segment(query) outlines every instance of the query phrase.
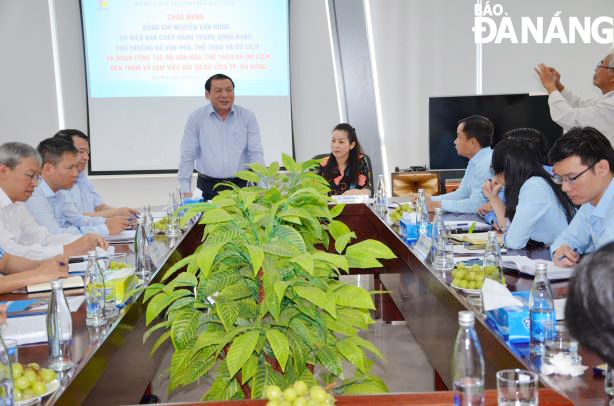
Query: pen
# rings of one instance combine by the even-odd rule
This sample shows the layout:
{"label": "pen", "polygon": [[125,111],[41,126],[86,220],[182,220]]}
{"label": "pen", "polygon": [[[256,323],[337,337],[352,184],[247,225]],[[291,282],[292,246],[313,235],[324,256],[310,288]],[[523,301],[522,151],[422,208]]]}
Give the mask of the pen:
{"label": "pen", "polygon": [[[565,258],[565,255],[563,255],[559,257],[558,260],[559,261]],[[575,248],[574,247],[573,252],[577,252],[577,248]]]}

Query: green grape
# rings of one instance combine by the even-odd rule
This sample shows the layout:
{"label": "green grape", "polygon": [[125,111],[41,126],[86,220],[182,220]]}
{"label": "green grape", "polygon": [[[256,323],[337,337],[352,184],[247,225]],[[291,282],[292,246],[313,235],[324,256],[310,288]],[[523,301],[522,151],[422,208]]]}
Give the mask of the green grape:
{"label": "green grape", "polygon": [[266,404],[265,406],[280,406],[280,401],[278,400],[269,400]]}
{"label": "green grape", "polygon": [[52,381],[56,378],[56,372],[52,370],[46,368],[42,368],[40,372],[40,375],[43,380],[47,383],[51,382]]}
{"label": "green grape", "polygon": [[295,391],[296,391],[297,395],[302,396],[308,393],[309,389],[308,385],[304,382],[299,380],[295,382],[292,386]]}
{"label": "green grape", "polygon": [[319,386],[313,386],[310,390],[310,394],[311,398],[316,400],[320,402],[324,402],[327,398],[327,394],[325,390]]}
{"label": "green grape", "polygon": [[289,387],[283,393],[283,398],[288,401],[291,402],[292,402],[297,398],[297,394],[295,390],[293,388]]}
{"label": "green grape", "polygon": [[307,400],[305,397],[301,396],[297,397],[292,404],[294,406],[307,406]]}
{"label": "green grape", "polygon": [[40,395],[44,394],[47,390],[45,383],[41,381],[38,381],[32,384],[32,389],[36,395]]}
{"label": "green grape", "polygon": [[320,406],[321,404],[321,402],[317,400],[313,399],[309,399],[307,403],[307,406]]}
{"label": "green grape", "polygon": [[467,281],[472,281],[476,279],[476,273],[475,271],[471,271],[471,273],[470,271],[466,278]]}
{"label": "green grape", "polygon": [[12,366],[13,379],[16,379],[22,376],[23,374],[24,369],[21,363],[13,363]]}
{"label": "green grape", "polygon": [[265,389],[265,395],[266,399],[271,400],[277,400],[281,398],[282,392],[280,387],[276,385],[268,385]]}
{"label": "green grape", "polygon": [[279,406],[292,406],[292,402],[291,402],[287,400],[280,400],[279,402]]}

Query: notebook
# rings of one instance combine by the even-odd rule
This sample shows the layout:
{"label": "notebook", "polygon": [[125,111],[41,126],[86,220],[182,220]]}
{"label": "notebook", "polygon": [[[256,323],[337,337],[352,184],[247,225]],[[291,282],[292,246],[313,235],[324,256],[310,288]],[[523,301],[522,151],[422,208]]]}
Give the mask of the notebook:
{"label": "notebook", "polygon": [[[85,287],[84,286],[84,282],[81,276],[75,275],[77,276],[71,276],[67,278],[63,278],[63,289],[81,288]],[[51,289],[51,283],[44,283],[40,284],[31,285],[27,286],[27,293],[50,291]]]}
{"label": "notebook", "polygon": [[46,323],[46,315],[33,315],[35,316],[9,318],[6,325],[2,327],[1,331],[3,339],[11,339],[16,340],[18,345],[46,342],[47,340]]}

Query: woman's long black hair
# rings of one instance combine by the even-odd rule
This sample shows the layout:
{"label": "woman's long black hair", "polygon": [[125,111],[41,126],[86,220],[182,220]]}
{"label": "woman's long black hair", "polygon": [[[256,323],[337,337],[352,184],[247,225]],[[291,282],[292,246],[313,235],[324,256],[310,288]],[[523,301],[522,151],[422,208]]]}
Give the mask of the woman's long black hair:
{"label": "woman's long black hair", "polygon": [[525,182],[531,177],[536,176],[543,178],[551,187],[564,210],[568,224],[573,217],[575,210],[574,206],[566,194],[561,190],[560,186],[554,183],[549,173],[545,170],[539,157],[534,148],[530,148],[527,144],[527,140],[521,139],[516,139],[512,137],[503,139],[495,146],[492,157],[492,168],[495,174],[504,174],[505,182],[506,218],[513,219],[518,201],[520,189]]}
{"label": "woman's long black hair", "polygon": [[[341,123],[336,125],[333,131],[345,131],[348,136],[348,140],[349,144],[355,143],[355,147],[350,150],[347,164],[345,172],[348,176],[343,180],[349,185],[353,185],[357,184],[357,179],[359,174],[360,164],[360,160],[362,156],[362,149],[357,137],[355,128],[347,123]],[[338,166],[335,158],[331,151],[328,162],[322,173],[326,179],[331,179],[336,176],[334,172]]]}

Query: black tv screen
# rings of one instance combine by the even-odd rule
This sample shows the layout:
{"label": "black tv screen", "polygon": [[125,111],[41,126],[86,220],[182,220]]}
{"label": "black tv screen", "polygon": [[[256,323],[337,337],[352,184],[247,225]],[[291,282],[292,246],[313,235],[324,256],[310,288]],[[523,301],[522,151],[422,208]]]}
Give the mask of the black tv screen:
{"label": "black tv screen", "polygon": [[493,139],[493,147],[499,141],[506,132],[512,129],[523,127],[531,127],[539,130],[545,135],[549,148],[562,133],[562,128],[551,119],[546,95],[532,96],[525,94],[471,96],[449,97],[429,97],[429,147],[430,168],[437,170],[450,170],[466,168],[468,159],[458,156],[453,144],[456,134],[458,121],[470,115],[479,114],[486,116],[494,123],[495,131]]}

